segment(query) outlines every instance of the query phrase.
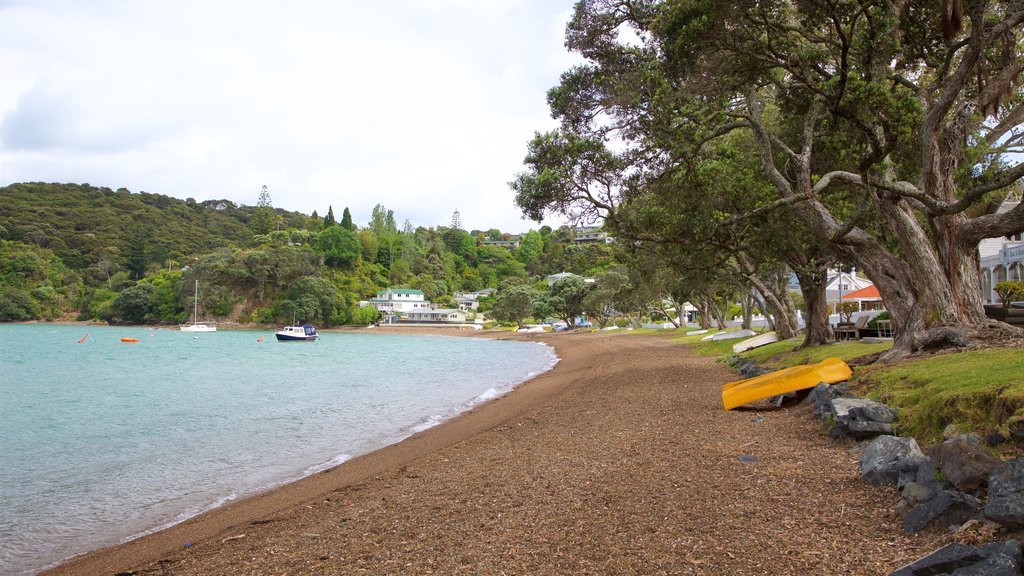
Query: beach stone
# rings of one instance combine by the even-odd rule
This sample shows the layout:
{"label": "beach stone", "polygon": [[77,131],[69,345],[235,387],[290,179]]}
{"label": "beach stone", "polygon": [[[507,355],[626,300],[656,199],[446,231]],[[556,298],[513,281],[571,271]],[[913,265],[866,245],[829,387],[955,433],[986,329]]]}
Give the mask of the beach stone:
{"label": "beach stone", "polygon": [[988,446],[997,446],[1002,444],[1008,441],[1008,438],[1000,432],[994,432],[984,435],[983,440],[984,444]]}
{"label": "beach stone", "polygon": [[930,524],[937,523],[942,526],[959,525],[982,510],[982,502],[973,496],[954,490],[943,490],[930,499],[918,505],[903,515],[904,529],[909,532],[918,532]]}
{"label": "beach stone", "polygon": [[1022,572],[1022,556],[1020,543],[1014,539],[1003,542],[988,544],[981,546],[972,546],[956,543],[949,544],[916,561],[893,572],[890,576],[1019,576]]}
{"label": "beach stone", "polygon": [[840,397],[831,399],[831,412],[833,420],[833,425],[829,432],[830,436],[835,439],[849,436],[859,440],[871,438],[880,434],[892,435],[893,431],[893,424],[899,414],[896,410],[886,405],[864,398],[858,398]]}
{"label": "beach stone", "polygon": [[902,515],[910,511],[935,497],[937,493],[931,486],[913,481],[909,481],[903,487],[901,491],[901,499],[896,508],[897,512]]}
{"label": "beach stone", "polygon": [[999,466],[1002,462],[981,445],[963,437],[958,437],[946,441],[934,447],[929,451],[929,455],[935,465],[946,479],[959,490],[970,493],[978,493],[983,492],[989,477],[994,469]]}
{"label": "beach stone", "polygon": [[831,417],[831,402],[834,398],[849,397],[849,387],[845,382],[832,385],[822,382],[813,388],[804,402],[815,405],[814,415],[820,419],[825,420]]}
{"label": "beach stone", "polygon": [[1024,527],[1024,457],[1019,457],[1002,464],[994,470],[988,481],[988,501],[984,510],[984,516],[988,519],[1012,528]]}
{"label": "beach stone", "polygon": [[874,439],[863,452],[860,459],[861,475],[862,479],[870,483],[881,484],[898,484],[907,479],[916,477],[919,466],[928,459],[920,449],[915,439],[888,435],[883,435]]}

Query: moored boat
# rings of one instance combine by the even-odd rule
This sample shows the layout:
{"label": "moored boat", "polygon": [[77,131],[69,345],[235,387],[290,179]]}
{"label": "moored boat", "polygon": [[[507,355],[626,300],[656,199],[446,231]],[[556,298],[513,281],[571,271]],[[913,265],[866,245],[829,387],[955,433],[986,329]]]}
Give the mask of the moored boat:
{"label": "moored boat", "polygon": [[278,341],[315,341],[318,337],[315,327],[311,325],[303,325],[301,326],[287,326],[275,333],[275,335]]}
{"label": "moored boat", "polygon": [[209,322],[202,322],[198,321],[198,280],[196,280],[195,286],[194,311],[191,324],[182,324],[178,326],[181,332],[216,332],[217,330],[215,323]]}

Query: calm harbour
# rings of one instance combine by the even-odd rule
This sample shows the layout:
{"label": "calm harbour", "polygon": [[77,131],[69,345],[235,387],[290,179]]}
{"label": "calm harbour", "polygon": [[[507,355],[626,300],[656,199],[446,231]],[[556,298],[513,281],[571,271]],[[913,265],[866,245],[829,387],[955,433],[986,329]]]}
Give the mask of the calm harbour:
{"label": "calm harbour", "polygon": [[[315,343],[277,343],[270,331],[224,331],[197,335],[164,329],[50,325],[0,325],[0,574],[30,574],[69,557],[176,523],[210,508],[328,468],[428,428],[553,367],[557,360],[551,348],[539,344],[456,337],[341,332],[323,334]],[[138,338],[139,343],[120,343],[122,337]]]}

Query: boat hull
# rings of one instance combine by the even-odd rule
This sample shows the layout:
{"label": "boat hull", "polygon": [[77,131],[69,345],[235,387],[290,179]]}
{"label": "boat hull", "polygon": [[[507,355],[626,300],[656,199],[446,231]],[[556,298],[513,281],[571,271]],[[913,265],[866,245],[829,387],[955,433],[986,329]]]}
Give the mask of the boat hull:
{"label": "boat hull", "polygon": [[300,326],[289,326],[275,333],[276,339],[281,342],[299,342],[303,341],[310,342],[317,340],[318,336],[314,327],[310,325],[304,325]]}
{"label": "boat hull", "polygon": [[815,364],[800,365],[755,377],[730,383],[723,385],[722,398],[724,410],[728,410],[767,398],[795,391],[812,388],[822,381],[831,384],[849,379],[853,372],[844,361],[838,358],[829,358]]}
{"label": "boat hull", "polygon": [[192,325],[179,325],[180,331],[184,332],[201,333],[205,333],[216,332],[217,330],[216,326],[209,325],[205,324],[194,324]]}
{"label": "boat hull", "polygon": [[275,334],[277,340],[284,342],[311,342],[316,340],[319,336],[297,336],[291,335]]}

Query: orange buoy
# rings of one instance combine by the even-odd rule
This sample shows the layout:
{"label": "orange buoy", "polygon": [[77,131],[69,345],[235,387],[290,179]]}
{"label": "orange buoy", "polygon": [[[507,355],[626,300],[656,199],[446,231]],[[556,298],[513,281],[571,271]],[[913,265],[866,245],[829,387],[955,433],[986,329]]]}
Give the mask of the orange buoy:
{"label": "orange buoy", "polygon": [[138,343],[140,339],[134,338],[120,338],[120,341],[124,343]]}

